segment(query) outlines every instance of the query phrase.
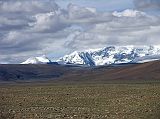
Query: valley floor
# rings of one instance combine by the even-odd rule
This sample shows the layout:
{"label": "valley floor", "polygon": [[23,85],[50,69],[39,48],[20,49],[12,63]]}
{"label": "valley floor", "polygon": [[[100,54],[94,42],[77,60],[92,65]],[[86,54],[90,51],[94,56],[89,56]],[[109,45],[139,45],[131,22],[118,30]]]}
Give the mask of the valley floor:
{"label": "valley floor", "polygon": [[0,119],[114,119],[160,119],[160,83],[150,83],[138,84],[134,83],[130,84],[82,84],[84,83],[78,84],[56,84],[52,84],[38,85],[10,85],[0,86]]}

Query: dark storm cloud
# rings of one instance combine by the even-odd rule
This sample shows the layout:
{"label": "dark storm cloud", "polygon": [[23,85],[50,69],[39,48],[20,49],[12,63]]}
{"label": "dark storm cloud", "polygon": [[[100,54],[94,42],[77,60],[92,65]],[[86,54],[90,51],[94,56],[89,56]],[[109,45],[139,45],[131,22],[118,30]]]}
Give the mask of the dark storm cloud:
{"label": "dark storm cloud", "polygon": [[136,8],[144,10],[142,9],[160,9],[160,0],[134,0],[135,6]]}

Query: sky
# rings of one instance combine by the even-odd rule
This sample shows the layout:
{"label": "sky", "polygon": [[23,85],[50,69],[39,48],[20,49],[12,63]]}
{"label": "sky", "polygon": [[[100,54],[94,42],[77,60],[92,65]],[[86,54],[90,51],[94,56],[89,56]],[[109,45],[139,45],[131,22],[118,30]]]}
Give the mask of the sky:
{"label": "sky", "polygon": [[107,46],[113,45],[117,46],[121,45],[160,45],[160,0],[0,0],[0,63],[19,63],[25,60],[30,57],[45,55],[54,60],[59,58],[76,50],[84,50],[88,49],[101,48]]}

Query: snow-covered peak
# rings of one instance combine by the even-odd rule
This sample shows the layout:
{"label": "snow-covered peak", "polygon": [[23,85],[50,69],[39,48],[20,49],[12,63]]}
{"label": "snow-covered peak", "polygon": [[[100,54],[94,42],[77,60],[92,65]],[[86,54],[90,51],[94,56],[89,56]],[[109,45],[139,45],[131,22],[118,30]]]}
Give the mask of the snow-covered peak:
{"label": "snow-covered peak", "polygon": [[[95,66],[112,64],[127,63],[145,62],[150,60],[157,59],[155,60],[160,59],[160,46],[111,46],[107,47],[99,49],[95,49],[87,50],[79,52],[76,51],[68,55],[66,55],[58,60],[57,62],[61,64],[79,64],[91,66]],[[153,55],[154,57],[154,58],[152,57]],[[147,57],[147,61],[146,59]]]}
{"label": "snow-covered peak", "polygon": [[131,17],[144,16],[145,14],[145,13],[140,11],[129,9],[125,10],[121,12],[115,11],[111,14],[114,16],[119,17]]}
{"label": "snow-covered peak", "polygon": [[66,55],[58,60],[56,61],[60,64],[69,64],[67,63],[72,64],[84,64],[84,60],[80,57],[80,52],[75,51],[69,55]]}
{"label": "snow-covered peak", "polygon": [[46,64],[51,62],[44,54],[43,56],[37,57],[32,57],[21,63],[22,64]]}

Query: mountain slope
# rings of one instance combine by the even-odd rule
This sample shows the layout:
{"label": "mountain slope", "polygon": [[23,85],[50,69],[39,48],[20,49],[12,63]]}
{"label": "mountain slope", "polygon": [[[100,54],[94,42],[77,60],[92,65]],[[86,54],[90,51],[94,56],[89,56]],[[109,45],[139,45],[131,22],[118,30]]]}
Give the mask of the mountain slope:
{"label": "mountain slope", "polygon": [[134,82],[138,82],[136,83],[143,81],[141,82],[148,81],[159,81],[160,77],[160,61],[153,61],[149,62],[140,64],[130,64],[126,65],[108,66],[102,66],[91,69],[93,70],[86,71],[82,73],[83,72],[77,72],[77,74],[69,74],[60,78],[61,80],[74,81],[74,80],[77,81],[92,82],[96,81],[101,82],[111,82],[109,83],[118,82],[122,83],[127,82],[129,83]]}
{"label": "mountain slope", "polygon": [[53,65],[45,64],[39,64],[35,65],[31,64],[27,65],[17,64],[10,65],[8,64],[4,65],[0,65],[0,81],[33,81],[31,80],[37,81],[41,81],[41,80],[45,81],[49,80],[54,81],[58,81],[58,82],[62,81],[67,82],[89,82],[91,83],[95,81],[110,82],[119,81],[121,82],[126,81],[130,82],[135,81],[141,82],[139,81],[155,81],[160,79],[160,61],[154,61],[152,62],[145,63],[139,64],[131,64],[115,65],[117,66],[111,65],[107,66],[91,67],[71,66],[62,65],[58,65],[52,64]]}
{"label": "mountain slope", "polygon": [[58,63],[63,64],[78,64],[91,66],[95,66],[112,64],[129,63],[141,63],[160,59],[160,47],[158,46],[137,46],[139,47],[133,46],[109,46],[111,47],[107,47],[100,49],[94,50],[90,50],[79,52],[76,51],[68,55],[66,55],[58,60],[57,61]]}

